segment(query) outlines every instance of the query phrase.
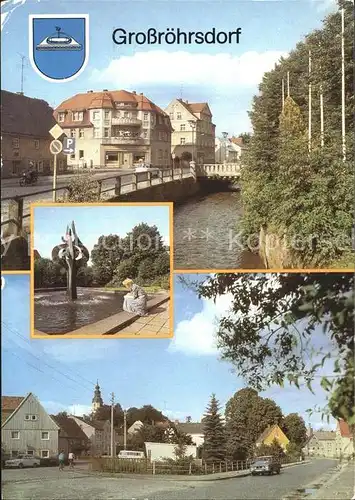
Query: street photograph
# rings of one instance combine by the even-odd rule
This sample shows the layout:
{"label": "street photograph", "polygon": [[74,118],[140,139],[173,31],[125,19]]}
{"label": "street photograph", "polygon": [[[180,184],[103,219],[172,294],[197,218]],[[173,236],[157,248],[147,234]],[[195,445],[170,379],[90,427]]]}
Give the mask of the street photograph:
{"label": "street photograph", "polygon": [[[29,340],[29,318],[28,275],[5,276],[2,298],[3,363],[2,424],[2,498],[70,499],[74,498],[151,499],[256,499],[352,498],[354,470],[353,304],[353,274],[260,274],[175,275],[174,322],[175,337],[157,342],[126,340],[118,344],[116,340]],[[18,376],[13,376],[14,362]],[[142,384],[142,372],[147,374]]]}
{"label": "street photograph", "polygon": [[33,249],[32,313],[34,337],[66,335],[79,338],[108,335],[168,337],[172,335],[171,311],[172,307],[171,296],[171,234],[172,204],[149,204],[94,205],[68,204],[32,205]]}

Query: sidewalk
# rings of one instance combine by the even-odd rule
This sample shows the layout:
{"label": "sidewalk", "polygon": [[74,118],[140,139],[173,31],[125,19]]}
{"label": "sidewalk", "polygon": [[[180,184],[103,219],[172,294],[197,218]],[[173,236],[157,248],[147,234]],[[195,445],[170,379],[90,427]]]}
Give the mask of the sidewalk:
{"label": "sidewalk", "polygon": [[350,500],[354,497],[355,463],[351,462],[348,464],[343,465],[340,471],[336,473],[318,490],[316,494],[312,496],[312,499],[325,500],[332,500],[336,499],[343,500]]}
{"label": "sidewalk", "polygon": [[[168,301],[149,311],[148,316],[140,317],[129,325],[123,328],[121,334],[138,336],[147,334],[165,337],[172,333],[169,326],[169,301]],[[116,336],[120,336],[120,332],[114,335]]]}

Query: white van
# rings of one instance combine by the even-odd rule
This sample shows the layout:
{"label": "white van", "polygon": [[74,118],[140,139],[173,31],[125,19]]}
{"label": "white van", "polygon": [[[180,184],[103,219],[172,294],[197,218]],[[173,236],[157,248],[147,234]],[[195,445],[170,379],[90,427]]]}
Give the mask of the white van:
{"label": "white van", "polygon": [[144,459],[145,457],[145,456],[144,452],[140,451],[123,450],[119,452],[118,457],[118,458],[123,459]]}

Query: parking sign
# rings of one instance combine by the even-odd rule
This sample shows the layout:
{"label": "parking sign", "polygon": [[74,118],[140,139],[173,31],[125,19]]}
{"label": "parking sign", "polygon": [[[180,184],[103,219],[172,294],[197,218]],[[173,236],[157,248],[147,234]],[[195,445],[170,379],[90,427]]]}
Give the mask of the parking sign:
{"label": "parking sign", "polygon": [[65,137],[63,143],[63,153],[67,155],[71,155],[75,153],[75,138]]}

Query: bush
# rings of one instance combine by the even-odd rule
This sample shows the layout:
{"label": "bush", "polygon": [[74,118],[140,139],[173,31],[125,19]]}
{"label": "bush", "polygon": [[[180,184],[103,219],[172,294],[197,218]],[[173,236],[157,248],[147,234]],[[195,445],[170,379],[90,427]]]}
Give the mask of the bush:
{"label": "bush", "polygon": [[98,192],[99,184],[94,178],[92,174],[80,174],[82,175],[77,175],[71,179],[68,187],[68,191],[66,199],[61,201],[76,202],[85,202],[87,203],[100,201],[100,197]]}

